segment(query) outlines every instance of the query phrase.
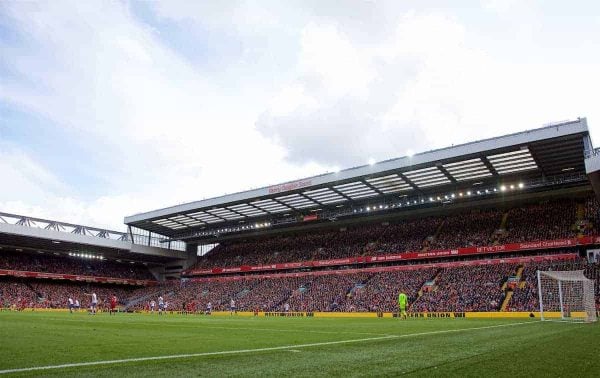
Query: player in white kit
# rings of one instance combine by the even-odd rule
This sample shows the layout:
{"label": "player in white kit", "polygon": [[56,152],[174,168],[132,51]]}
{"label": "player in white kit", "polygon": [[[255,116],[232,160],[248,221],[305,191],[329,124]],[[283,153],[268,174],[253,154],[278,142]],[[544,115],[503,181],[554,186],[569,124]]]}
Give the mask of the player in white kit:
{"label": "player in white kit", "polygon": [[91,296],[90,313],[91,315],[95,315],[96,314],[98,301],[97,296],[95,292],[90,293],[92,294],[87,294],[85,295]]}
{"label": "player in white kit", "polygon": [[153,313],[156,305],[156,303],[153,299],[150,303],[150,312]]}
{"label": "player in white kit", "polygon": [[164,307],[164,300],[162,296],[160,296],[158,297],[159,315],[163,315],[162,314],[165,308]]}

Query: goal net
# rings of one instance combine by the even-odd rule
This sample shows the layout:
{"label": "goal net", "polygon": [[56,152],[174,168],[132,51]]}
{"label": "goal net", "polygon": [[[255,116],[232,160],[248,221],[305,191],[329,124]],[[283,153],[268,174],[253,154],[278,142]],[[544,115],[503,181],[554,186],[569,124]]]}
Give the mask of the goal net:
{"label": "goal net", "polygon": [[597,320],[595,309],[594,292],[594,282],[584,276],[583,270],[571,271],[538,271],[537,272],[539,303],[540,314],[541,320],[555,320],[574,321],[593,322]]}

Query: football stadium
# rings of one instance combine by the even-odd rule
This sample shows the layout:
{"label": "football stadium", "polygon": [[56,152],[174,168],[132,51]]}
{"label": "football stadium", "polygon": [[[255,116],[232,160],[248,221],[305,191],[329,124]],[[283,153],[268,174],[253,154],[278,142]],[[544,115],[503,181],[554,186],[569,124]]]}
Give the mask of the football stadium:
{"label": "football stadium", "polygon": [[419,153],[266,187],[124,216],[127,232],[0,212],[0,326],[1,344],[0,375],[89,376],[155,375],[312,376],[316,375],[517,376],[596,376],[600,370],[600,326],[597,321],[600,299],[600,150],[592,146],[586,117],[520,132]]}

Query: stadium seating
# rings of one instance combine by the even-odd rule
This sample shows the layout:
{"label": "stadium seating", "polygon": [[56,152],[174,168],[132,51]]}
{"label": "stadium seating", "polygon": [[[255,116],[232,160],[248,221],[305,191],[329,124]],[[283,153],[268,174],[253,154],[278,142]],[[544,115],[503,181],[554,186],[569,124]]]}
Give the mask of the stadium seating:
{"label": "stadium seating", "polygon": [[430,249],[449,249],[458,247],[475,246],[483,246],[491,244],[490,239],[494,231],[499,228],[503,215],[502,211],[496,210],[488,210],[486,211],[474,211],[456,216],[447,217],[442,227],[440,233],[432,244]]}
{"label": "stadium seating", "polygon": [[585,219],[591,223],[586,228],[584,232],[587,235],[597,235],[600,228],[600,206],[598,202],[595,197],[591,197],[586,200],[584,209],[585,213]]}
{"label": "stadium seating", "polygon": [[153,280],[154,278],[146,267],[138,264],[128,264],[105,260],[86,260],[78,258],[65,257],[61,257],[45,254],[29,254],[20,252],[2,251],[0,253],[0,269],[16,270],[38,272],[82,275],[104,277],[122,278],[144,280]]}
{"label": "stadium seating", "polygon": [[566,238],[576,236],[573,227],[576,221],[576,216],[577,207],[575,201],[564,200],[510,209],[508,213],[507,232],[501,240],[504,243],[512,243],[541,240],[549,240]]}
{"label": "stadium seating", "polygon": [[[287,303],[291,311],[349,311],[394,312],[397,308],[397,294],[402,291],[408,294],[411,312],[468,311],[498,311],[505,297],[505,284],[508,278],[516,273],[521,264],[497,262],[484,265],[447,267],[413,266],[410,270],[350,273],[334,271],[316,275],[300,274],[260,278],[249,277],[166,283],[161,286],[137,288],[123,286],[32,280],[6,279],[0,280],[0,303],[5,307],[64,308],[68,297],[79,299],[84,307],[89,306],[89,299],[84,293],[96,292],[102,305],[111,295],[116,295],[124,306],[138,298],[145,299],[128,308],[132,310],[148,309],[148,303],[162,295],[168,304],[168,310],[179,311],[203,311],[210,302],[214,311],[228,311],[231,298],[235,300],[239,311],[283,311]],[[516,288],[507,308],[511,311],[532,311],[538,309],[537,295],[536,270],[565,270],[584,269],[587,276],[595,280],[597,300],[600,296],[600,264],[587,264],[583,258],[572,261],[550,261],[523,264],[521,283]]]}
{"label": "stadium seating", "polygon": [[598,218],[598,203],[592,198],[578,202],[570,199],[526,205],[505,210],[496,209],[478,210],[454,214],[444,217],[432,217],[408,220],[394,223],[351,227],[340,230],[316,231],[309,234],[299,234],[232,242],[220,245],[201,258],[193,268],[202,269],[222,267],[233,267],[245,265],[258,265],[313,260],[319,260],[399,252],[458,248],[463,247],[558,239],[577,236],[578,232],[576,228],[578,203],[586,208],[584,218],[590,217],[594,219]]}
{"label": "stadium seating", "polygon": [[442,269],[436,278],[434,286],[430,292],[422,294],[412,306],[411,310],[417,312],[430,311],[457,311],[461,312],[470,311],[498,311],[505,295],[502,286],[510,274],[516,272],[517,264],[494,264],[493,265],[471,266]]}
{"label": "stadium seating", "polygon": [[342,304],[344,311],[376,311],[391,312],[397,310],[397,297],[400,291],[406,293],[410,303],[414,303],[418,296],[420,290],[426,281],[433,279],[437,273],[438,269],[430,268],[425,268],[405,271],[383,272],[372,275],[363,287],[355,287],[350,294]]}
{"label": "stadium seating", "polygon": [[0,308],[22,307],[31,306],[36,303],[36,295],[30,287],[20,281],[10,280],[2,280],[0,283]]}
{"label": "stadium seating", "polygon": [[[227,310],[231,299],[236,300],[238,310],[283,311],[287,304],[291,311],[395,311],[398,291],[402,290],[409,296],[410,311],[498,311],[504,302],[507,278],[519,272],[520,264],[496,262],[488,265],[441,267],[418,267],[421,262],[411,261],[415,266],[404,270],[360,273],[333,270],[310,274],[298,272],[292,275],[274,275],[260,279],[250,276],[193,281],[170,282],[162,285],[139,288],[13,279],[0,279],[0,304],[40,307],[64,307],[69,296],[77,297],[87,307],[87,298],[82,294],[94,289],[102,300],[113,294],[124,304],[131,304],[130,309],[140,310],[148,307],[148,302],[163,296],[170,310],[203,310],[210,301],[214,311]],[[571,199],[526,205],[505,209],[486,209],[452,214],[445,217],[431,217],[379,224],[239,241],[220,245],[199,260],[194,268],[230,267],[370,255],[407,251],[446,249],[468,246],[556,239],[576,236],[581,233],[592,234],[600,219],[598,202],[592,197],[580,200]],[[139,279],[154,279],[147,268],[142,265],[61,257],[45,254],[28,254],[1,250],[0,255],[0,269]],[[600,299],[599,264],[589,264],[583,259],[566,262],[549,261],[523,264],[520,279],[506,308],[512,311],[530,311],[538,308],[536,270],[585,269],[587,276],[596,280],[596,296]],[[567,251],[514,252],[529,255],[549,255]],[[485,255],[486,259],[509,257],[510,253]],[[586,225],[584,230],[575,226],[582,219]],[[459,259],[478,259],[471,255]],[[448,261],[442,258],[429,263]]]}
{"label": "stadium seating", "polygon": [[[228,311],[230,299],[235,299],[239,311],[283,311],[287,303],[291,311],[374,311],[391,312],[397,310],[397,296],[401,289],[409,296],[410,311],[416,312],[455,311],[499,311],[504,300],[506,291],[505,284],[510,276],[514,276],[521,264],[503,262],[498,260],[493,264],[437,268],[426,266],[422,268],[416,266],[408,270],[381,272],[348,273],[335,271],[319,275],[298,274],[279,277],[256,278],[250,277],[239,277],[235,279],[214,279],[164,285],[164,295],[171,309],[181,310],[182,304],[193,302],[199,310],[205,309],[207,303],[211,301],[214,310]],[[598,289],[598,265],[587,264],[582,258],[574,261],[562,262],[525,263],[521,278],[529,285],[537,269],[553,269],[559,266],[571,269],[585,268],[589,277],[596,279]],[[537,292],[517,288],[508,309],[529,311],[537,309]],[[139,294],[150,292],[148,288],[136,289]],[[141,309],[146,308],[146,302],[135,307]]]}
{"label": "stadium seating", "polygon": [[0,282],[0,307],[5,308],[15,307],[42,308],[66,308],[69,296],[74,300],[79,299],[82,308],[89,306],[91,298],[85,294],[95,292],[98,297],[100,307],[104,306],[104,304],[109,302],[109,298],[114,294],[122,305],[128,296],[134,289],[133,287],[110,285],[88,284],[84,284],[69,282],[50,282],[43,280],[29,280],[5,279]]}

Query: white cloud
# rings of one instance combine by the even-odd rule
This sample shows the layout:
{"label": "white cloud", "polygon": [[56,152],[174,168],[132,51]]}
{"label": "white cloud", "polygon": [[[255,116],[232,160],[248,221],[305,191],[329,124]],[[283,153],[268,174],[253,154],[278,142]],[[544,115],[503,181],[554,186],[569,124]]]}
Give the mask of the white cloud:
{"label": "white cloud", "polygon": [[[4,155],[20,156],[0,163],[0,173],[14,184],[0,191],[0,209],[119,228],[123,215],[274,183],[362,163],[371,157],[383,159],[443,146],[535,127],[545,122],[588,115],[591,127],[600,120],[593,94],[600,81],[597,71],[599,41],[589,38],[571,48],[581,53],[568,60],[563,53],[527,44],[539,38],[539,26],[527,31],[523,42],[518,39],[521,22],[510,23],[510,45],[528,54],[508,53],[478,30],[472,19],[458,10],[409,10],[400,2],[358,2],[343,8],[335,1],[259,3],[241,0],[236,2],[155,2],[150,6],[157,16],[189,30],[192,41],[202,32],[211,37],[208,43],[239,43],[240,55],[206,56],[214,65],[192,64],[152,28],[133,16],[126,4],[115,2],[73,2],[7,3],[1,8],[5,18],[13,21],[25,40],[17,46],[0,45],[4,65],[20,75],[0,77],[0,100],[13,107],[50,119],[59,127],[82,130],[97,147],[89,150],[103,166],[90,168],[103,173],[107,194],[94,199],[62,182],[60,177],[17,146]],[[491,2],[488,6],[505,14],[518,12],[521,6]],[[498,17],[494,36],[504,35],[504,17]],[[72,159],[67,147],[56,151]]]}
{"label": "white cloud", "polygon": [[484,0],[481,2],[484,8],[500,13],[506,13],[521,1],[515,0]]}
{"label": "white cloud", "polygon": [[513,63],[500,60],[486,49],[470,43],[469,30],[455,18],[442,13],[408,12],[398,15],[396,29],[385,38],[365,46],[334,27],[323,27],[310,24],[305,28],[296,81],[285,87],[277,97],[285,106],[286,112],[272,102],[256,123],[259,130],[288,150],[287,158],[294,163],[310,159],[323,164],[355,165],[364,163],[367,155],[383,159],[403,155],[407,149],[422,151],[541,126],[548,122],[586,116],[595,117],[592,90],[600,81],[592,67],[577,60],[563,64],[529,62],[530,57],[515,56]]}
{"label": "white cloud", "polygon": [[[7,190],[0,198],[5,208],[60,218],[71,221],[99,223],[118,227],[124,215],[210,196],[256,187],[323,171],[323,167],[307,164],[290,166],[282,162],[283,152],[252,129],[255,112],[252,108],[252,99],[230,98],[203,73],[160,43],[151,30],[141,25],[118,3],[58,3],[9,4],[7,11],[31,41],[12,50],[7,63],[22,74],[22,80],[4,78],[0,94],[2,100],[34,114],[40,114],[54,121],[58,126],[83,130],[97,145],[90,153],[103,154],[97,158],[112,169],[105,170],[112,195],[90,200],[73,188],[65,188],[45,193],[53,179],[39,170],[13,169],[10,176],[15,185],[29,187],[30,191]],[[57,146],[57,153],[68,155],[68,151]],[[15,167],[22,166],[28,160],[13,162]],[[0,171],[7,171],[14,166],[10,165]]]}

